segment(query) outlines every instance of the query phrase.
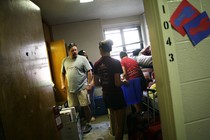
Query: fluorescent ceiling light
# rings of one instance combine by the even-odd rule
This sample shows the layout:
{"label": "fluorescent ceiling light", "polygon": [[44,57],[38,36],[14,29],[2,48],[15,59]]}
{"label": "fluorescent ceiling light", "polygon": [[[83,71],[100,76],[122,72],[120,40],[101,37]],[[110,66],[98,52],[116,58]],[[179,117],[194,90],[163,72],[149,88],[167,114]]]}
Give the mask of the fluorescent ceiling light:
{"label": "fluorescent ceiling light", "polygon": [[80,4],[81,3],[93,2],[95,0],[80,0]]}

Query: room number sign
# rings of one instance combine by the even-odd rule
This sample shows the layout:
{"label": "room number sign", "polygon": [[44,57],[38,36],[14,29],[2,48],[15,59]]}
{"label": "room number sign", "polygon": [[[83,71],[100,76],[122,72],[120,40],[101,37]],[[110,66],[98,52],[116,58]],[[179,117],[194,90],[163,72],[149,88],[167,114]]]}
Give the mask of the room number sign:
{"label": "room number sign", "polygon": [[[172,43],[171,38],[169,33],[166,34],[168,35],[164,37],[165,39],[165,46],[172,46]],[[171,28],[169,21],[165,20],[163,20],[163,25],[162,23],[163,28],[166,32],[170,30],[169,29]],[[163,18],[166,19],[167,19],[166,16],[167,10],[166,12],[165,5],[163,4],[161,9],[162,9],[161,13],[163,14]],[[173,62],[174,60],[174,54],[173,53],[169,53],[168,55],[169,59],[169,62]]]}

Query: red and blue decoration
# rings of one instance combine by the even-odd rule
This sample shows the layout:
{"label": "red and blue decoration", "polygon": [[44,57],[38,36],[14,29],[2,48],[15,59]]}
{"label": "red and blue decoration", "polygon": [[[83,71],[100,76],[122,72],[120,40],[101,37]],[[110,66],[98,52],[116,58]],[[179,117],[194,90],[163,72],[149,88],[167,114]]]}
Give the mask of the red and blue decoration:
{"label": "red and blue decoration", "polygon": [[190,21],[200,14],[201,13],[186,0],[183,0],[177,8],[171,17],[169,21],[174,28],[183,36],[187,33],[185,31],[183,27],[183,26]]}
{"label": "red and blue decoration", "polygon": [[201,40],[205,39],[209,34],[210,36],[210,20],[206,12],[203,12],[203,13],[199,15],[195,18],[185,25],[184,26],[185,31],[186,29],[187,34],[189,37],[191,41],[194,46],[198,44]]}

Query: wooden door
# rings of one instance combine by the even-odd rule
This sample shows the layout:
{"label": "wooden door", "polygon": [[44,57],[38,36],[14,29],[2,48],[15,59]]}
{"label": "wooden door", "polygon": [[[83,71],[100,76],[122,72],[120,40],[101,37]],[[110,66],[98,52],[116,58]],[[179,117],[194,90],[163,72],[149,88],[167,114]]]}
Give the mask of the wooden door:
{"label": "wooden door", "polygon": [[53,91],[51,83],[52,83],[50,72],[50,66],[48,60],[47,51],[44,38],[40,9],[28,0],[17,0],[13,1],[9,0],[0,1],[0,49],[0,140],[52,140],[60,140],[60,132],[57,130],[55,118],[52,110],[55,102]]}
{"label": "wooden door", "polygon": [[68,94],[62,92],[61,89],[61,83],[60,76],[62,61],[67,55],[65,41],[63,40],[59,40],[50,43],[49,53],[49,57],[51,70],[52,79],[54,84],[55,94],[55,98],[57,105],[62,105],[67,99],[66,95]]}

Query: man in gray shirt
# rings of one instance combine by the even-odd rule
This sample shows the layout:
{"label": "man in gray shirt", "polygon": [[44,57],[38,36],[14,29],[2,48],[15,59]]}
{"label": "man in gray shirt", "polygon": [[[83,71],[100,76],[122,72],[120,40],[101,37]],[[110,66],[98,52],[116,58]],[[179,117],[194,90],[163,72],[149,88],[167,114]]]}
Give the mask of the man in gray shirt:
{"label": "man in gray shirt", "polygon": [[[63,59],[62,63],[61,72],[61,90],[62,88],[65,93],[67,91],[67,96],[68,103],[69,107],[76,107],[80,106],[84,108],[85,117],[88,123],[82,128],[84,134],[90,132],[91,128],[90,122],[91,116],[91,112],[89,107],[90,101],[88,98],[88,94],[87,90],[89,90],[93,87],[91,87],[92,77],[91,67],[86,57],[78,55],[77,45],[74,43],[70,43],[68,47],[68,54],[69,56]],[[66,90],[65,79],[67,80],[68,90]]]}

